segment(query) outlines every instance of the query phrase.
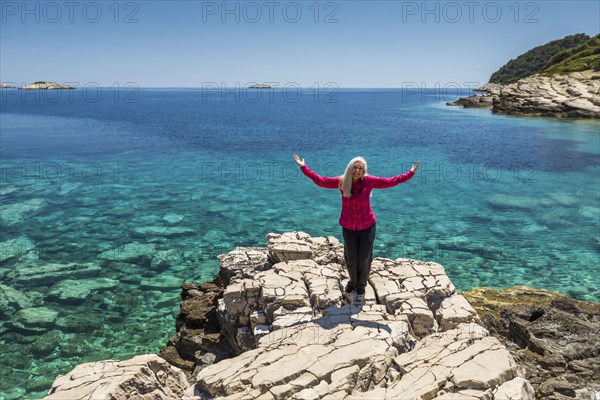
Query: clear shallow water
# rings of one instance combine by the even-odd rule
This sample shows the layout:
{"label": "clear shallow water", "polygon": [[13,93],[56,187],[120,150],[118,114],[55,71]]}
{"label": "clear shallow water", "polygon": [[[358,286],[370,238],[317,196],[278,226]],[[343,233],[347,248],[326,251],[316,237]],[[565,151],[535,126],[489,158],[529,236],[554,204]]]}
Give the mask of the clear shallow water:
{"label": "clear shallow water", "polygon": [[440,262],[458,289],[523,285],[555,290],[583,300],[600,301],[598,284],[600,241],[600,122],[494,116],[488,111],[449,107],[432,91],[424,102],[395,90],[343,90],[333,95],[334,104],[305,93],[298,102],[286,101],[279,91],[252,103],[248,98],[209,96],[197,90],[142,90],[136,93],[132,104],[108,95],[94,103],[77,92],[54,101],[41,97],[2,96],[0,119],[1,198],[0,279],[0,350],[4,357],[0,372],[0,398],[43,397],[57,374],[67,372],[78,363],[158,351],[174,332],[174,315],[178,312],[179,286],[185,280],[209,281],[219,268],[216,256],[239,246],[263,246],[266,233],[301,230],[315,236],[333,235],[341,240],[339,193],[319,188],[301,175],[291,156],[298,152],[316,172],[337,176],[354,155],[366,156],[371,174],[385,176],[406,172],[418,158],[423,162],[415,178],[393,189],[374,191],[372,204],[379,223],[374,255],[391,258],[407,257]]}

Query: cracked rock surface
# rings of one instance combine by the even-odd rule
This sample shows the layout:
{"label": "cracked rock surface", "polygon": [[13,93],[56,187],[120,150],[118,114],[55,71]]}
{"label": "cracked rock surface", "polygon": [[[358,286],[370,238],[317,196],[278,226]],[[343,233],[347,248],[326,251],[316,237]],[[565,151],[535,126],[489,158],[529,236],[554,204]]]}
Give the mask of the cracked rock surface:
{"label": "cracked rock surface", "polygon": [[575,118],[600,118],[600,71],[587,70],[560,75],[556,74],[551,76],[534,75],[521,79],[514,83],[507,85],[503,85],[487,83],[474,90],[488,92],[484,94],[477,94],[446,103],[451,106],[462,106],[466,108],[492,108],[493,113],[530,116],[568,117]]}
{"label": "cracked rock surface", "polygon": [[599,73],[595,71],[582,71],[563,75],[556,75],[548,76],[536,75],[524,78],[512,84],[504,86],[497,96],[493,100],[493,112],[511,114],[545,116],[589,118],[600,118],[600,83],[598,79]]}
{"label": "cracked rock surface", "polygon": [[181,370],[168,364],[165,360],[155,355],[141,355],[125,361],[108,360],[92,363],[80,364],[68,374],[57,378],[54,382],[49,394],[45,399],[49,400],[94,399],[176,399],[181,398],[189,386],[184,374]]}
{"label": "cracked rock surface", "polygon": [[[343,289],[348,279],[343,261],[343,245],[334,238],[313,238],[302,232],[267,235],[270,267],[256,272],[233,275],[218,306],[222,330],[238,353],[236,357],[225,359],[196,371],[192,379],[196,383],[186,394],[187,399],[410,399],[456,399],[533,398],[533,391],[528,381],[518,376],[516,364],[507,349],[482,326],[474,309],[456,290],[440,264],[409,259],[376,258],[373,262],[364,304],[351,304]],[[221,261],[244,257],[239,254],[221,257]],[[229,271],[237,268],[221,266]]]}
{"label": "cracked rock surface", "polygon": [[548,400],[563,399],[592,399],[600,389],[600,338],[597,334],[600,330],[600,304],[580,301],[572,299],[555,292],[525,287],[515,287],[501,290],[485,288],[476,288],[464,293],[481,317],[484,326],[506,346],[517,362],[524,378],[528,379],[535,391],[538,399]]}
{"label": "cracked rock surface", "polygon": [[513,358],[502,343],[481,326],[477,313],[456,290],[440,264],[418,260],[377,258],[373,261],[364,303],[356,303],[344,291],[348,278],[344,264],[343,245],[333,237],[312,237],[302,232],[267,235],[267,248],[240,248],[219,257],[222,269],[214,281],[198,285],[187,283],[182,286],[181,313],[177,320],[177,333],[161,353],[172,365],[156,355],[139,356],[127,361],[105,361],[80,365],[68,374],[57,378],[47,399],[184,399],[188,400],[291,399],[337,400],[362,399],[534,399],[531,383],[519,375]]}

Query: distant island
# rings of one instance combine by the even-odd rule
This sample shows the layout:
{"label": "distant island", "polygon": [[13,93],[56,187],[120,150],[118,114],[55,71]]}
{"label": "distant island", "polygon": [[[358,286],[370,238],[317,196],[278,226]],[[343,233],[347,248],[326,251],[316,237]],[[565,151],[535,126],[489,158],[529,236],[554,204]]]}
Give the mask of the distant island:
{"label": "distant island", "polygon": [[71,90],[75,89],[75,87],[62,84],[56,82],[46,81],[38,81],[19,87],[12,83],[0,83],[0,89],[14,89],[16,88],[20,90]]}
{"label": "distant island", "polygon": [[55,90],[59,89],[61,90],[65,89],[70,90],[75,89],[75,87],[69,86],[54,82],[46,81],[38,81],[33,83],[32,83],[22,87],[21,89],[26,90]]}
{"label": "distant island", "polygon": [[539,46],[510,61],[492,74],[488,83],[475,89],[486,94],[478,94],[446,104],[452,106],[462,106],[466,108],[491,108],[494,113],[499,113],[515,115],[590,118],[600,118],[600,99],[597,95],[600,91],[600,34],[591,38],[584,34],[576,34]]}
{"label": "distant island", "polygon": [[16,88],[22,90],[71,90],[75,89],[75,87],[49,81],[38,81],[19,87],[12,83],[0,83],[0,89],[14,89]]}
{"label": "distant island", "polygon": [[249,88],[256,89],[271,89],[272,87],[271,85],[263,84],[254,84],[250,86],[249,87]]}

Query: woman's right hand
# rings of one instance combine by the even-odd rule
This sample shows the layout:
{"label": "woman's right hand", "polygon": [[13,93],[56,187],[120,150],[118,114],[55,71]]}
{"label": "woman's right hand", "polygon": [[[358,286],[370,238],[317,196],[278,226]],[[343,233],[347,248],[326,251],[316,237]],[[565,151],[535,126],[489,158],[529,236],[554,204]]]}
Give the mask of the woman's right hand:
{"label": "woman's right hand", "polygon": [[411,171],[415,174],[420,164],[420,160],[418,160],[417,163],[412,165]]}
{"label": "woman's right hand", "polygon": [[300,159],[298,155],[294,155],[294,159],[296,163],[297,163],[299,167],[301,167],[305,165],[304,159]]}

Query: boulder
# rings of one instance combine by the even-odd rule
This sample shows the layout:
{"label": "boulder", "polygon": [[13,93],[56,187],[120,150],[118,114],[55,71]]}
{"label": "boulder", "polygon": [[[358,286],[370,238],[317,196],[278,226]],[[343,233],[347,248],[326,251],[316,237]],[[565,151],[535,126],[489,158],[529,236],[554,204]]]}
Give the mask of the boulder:
{"label": "boulder", "polygon": [[108,360],[90,363],[81,364],[67,374],[56,378],[48,394],[44,399],[50,400],[117,399],[136,399],[169,400],[181,398],[189,387],[183,372],[156,355],[141,355],[125,361]]}
{"label": "boulder", "polygon": [[487,94],[476,94],[471,96],[459,99],[453,102],[448,102],[447,105],[450,106],[462,106],[465,108],[492,108],[494,99],[494,96]]}

